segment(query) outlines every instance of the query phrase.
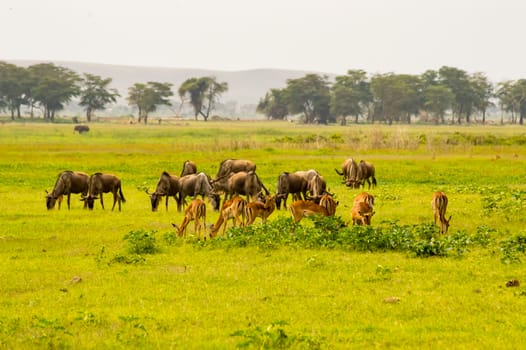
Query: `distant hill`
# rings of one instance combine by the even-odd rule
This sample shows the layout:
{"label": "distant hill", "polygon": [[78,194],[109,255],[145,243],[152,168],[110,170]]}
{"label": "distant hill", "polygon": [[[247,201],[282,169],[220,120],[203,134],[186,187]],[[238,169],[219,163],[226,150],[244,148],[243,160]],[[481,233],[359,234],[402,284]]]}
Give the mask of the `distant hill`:
{"label": "distant hill", "polygon": [[136,83],[144,83],[148,81],[166,82],[173,83],[174,95],[179,87],[185,80],[193,77],[214,76],[220,81],[228,83],[229,89],[221,98],[221,103],[234,102],[240,106],[245,105],[256,105],[266,92],[273,88],[282,88],[286,86],[286,80],[299,78],[311,73],[326,74],[330,79],[334,79],[334,74],[304,71],[272,69],[260,69],[237,71],[222,71],[186,68],[148,67],[100,64],[92,63],[61,61],[8,60],[14,64],[24,67],[35,64],[51,62],[59,66],[68,68],[79,74],[88,73],[98,75],[104,78],[112,77],[113,81],[112,87],[117,89],[121,95],[120,104],[125,104],[125,99],[129,87]]}

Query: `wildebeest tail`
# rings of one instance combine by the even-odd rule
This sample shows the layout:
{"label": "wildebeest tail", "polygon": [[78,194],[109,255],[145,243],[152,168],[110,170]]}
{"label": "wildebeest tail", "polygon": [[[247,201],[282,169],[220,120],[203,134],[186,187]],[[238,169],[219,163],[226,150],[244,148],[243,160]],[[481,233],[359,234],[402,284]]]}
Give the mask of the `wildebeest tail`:
{"label": "wildebeest tail", "polygon": [[123,195],[122,189],[123,188],[119,187],[119,196],[121,197],[121,201],[123,202],[127,202],[126,201]]}
{"label": "wildebeest tail", "polygon": [[377,186],[377,182],[375,177],[373,175],[372,179],[372,183],[374,187]]}

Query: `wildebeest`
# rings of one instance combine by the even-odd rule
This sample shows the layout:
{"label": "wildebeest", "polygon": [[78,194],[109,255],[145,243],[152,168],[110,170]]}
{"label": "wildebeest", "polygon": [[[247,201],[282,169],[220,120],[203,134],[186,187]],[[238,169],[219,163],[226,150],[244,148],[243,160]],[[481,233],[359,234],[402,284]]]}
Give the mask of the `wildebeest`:
{"label": "wildebeest", "polygon": [[214,183],[216,190],[222,190],[225,194],[225,199],[230,198],[234,195],[243,195],[247,196],[247,202],[255,200],[258,195],[261,195],[262,191],[265,191],[265,195],[270,194],[254,171],[245,172],[244,170],[231,175],[225,182],[218,183]]}
{"label": "wildebeest", "polygon": [[88,193],[89,175],[83,172],[73,171],[68,171],[70,170],[59,173],[57,180],[51,193],[48,193],[46,197],[46,206],[48,210],[53,209],[57,200],[58,200],[58,208],[60,209],[63,194],[67,196],[68,209],[70,209],[70,198],[71,194],[81,193],[82,197]]}
{"label": "wildebeest", "polygon": [[343,176],[343,183],[347,185],[348,186],[353,186],[356,181],[358,172],[358,165],[354,159],[352,158],[348,158],[341,165],[342,170],[340,173],[336,168],[335,170],[337,174]]}
{"label": "wildebeest", "polygon": [[90,130],[89,126],[85,125],[75,125],[74,128],[74,132],[78,132],[80,134],[84,132],[88,132]]}
{"label": "wildebeest", "polygon": [[104,174],[99,172],[90,176],[89,182],[88,195],[81,199],[86,201],[90,210],[92,210],[94,206],[94,201],[99,198],[101,203],[102,208],[104,209],[103,197],[103,193],[112,193],[114,201],[113,200],[112,212],[117,202],[118,202],[119,211],[121,211],[121,203],[126,201],[123,195],[122,191],[121,180],[117,176],[110,174]]}
{"label": "wildebeest", "polygon": [[308,182],[308,192],[309,190],[311,196],[315,198],[320,198],[323,194],[327,193],[326,182],[324,178],[319,174],[317,173],[313,176],[312,176]]}
{"label": "wildebeest", "polygon": [[215,211],[219,210],[220,200],[219,195],[215,192],[210,179],[205,173],[201,172],[197,174],[190,174],[179,178],[179,206],[184,206],[186,196],[192,196],[194,199],[197,195],[201,195],[204,199],[205,195],[209,200],[212,206]]}
{"label": "wildebeest", "polygon": [[152,207],[152,211],[156,211],[160,202],[162,197],[164,196],[166,197],[165,206],[168,211],[168,207],[169,197],[173,196],[178,206],[178,210],[180,210],[180,204],[178,196],[179,192],[179,177],[172,175],[165,171],[161,175],[157,184],[156,189],[154,193],[149,193],[148,189],[146,192],[150,197]]}
{"label": "wildebeest", "polygon": [[276,204],[278,211],[281,206],[281,202],[283,199],[283,206],[286,210],[286,202],[290,193],[297,198],[294,199],[306,199],[306,195],[308,187],[308,183],[305,177],[296,173],[282,172],[278,177],[276,195]]}
{"label": "wildebeest", "polygon": [[182,177],[186,175],[195,174],[197,173],[197,167],[194,161],[186,160],[183,165],[183,168],[180,177]]}
{"label": "wildebeest", "polygon": [[218,173],[217,174],[215,180],[219,180],[221,178],[228,177],[231,173],[235,173],[243,171],[248,172],[252,171],[255,172],[256,168],[255,163],[249,160],[237,159],[227,159],[222,161],[219,167]]}
{"label": "wildebeest", "polygon": [[369,190],[371,187],[371,182],[373,187],[374,188],[377,184],[377,182],[375,176],[375,168],[373,164],[365,161],[361,160],[358,166],[357,179],[357,183],[355,184],[355,188],[357,188],[361,185],[363,187],[365,187],[365,181],[367,181]]}
{"label": "wildebeest", "polygon": [[438,217],[441,232],[442,234],[447,233],[449,227],[449,223],[451,219],[451,214],[449,218],[450,219],[446,219],[446,213],[448,202],[448,198],[444,192],[435,192],[432,199],[431,204],[432,208],[434,212],[434,217],[435,225]]}

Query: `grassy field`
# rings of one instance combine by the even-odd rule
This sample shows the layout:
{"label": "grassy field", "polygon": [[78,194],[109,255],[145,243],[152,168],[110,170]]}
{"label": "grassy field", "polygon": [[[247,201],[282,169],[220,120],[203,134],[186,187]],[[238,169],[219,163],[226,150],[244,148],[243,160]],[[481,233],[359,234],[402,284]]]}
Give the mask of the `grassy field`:
{"label": "grassy field", "polygon": [[[526,244],[526,131],[523,127],[383,126],[307,126],[282,122],[181,122],[161,125],[93,124],[88,134],[74,134],[72,124],[0,124],[0,296],[0,348],[127,348],[230,349],[235,347],[314,349],[361,348],[520,348],[526,331],[526,282],[524,264]],[[179,174],[185,159],[195,160],[199,170],[214,177],[223,158],[252,159],[265,186],[274,192],[279,172],[312,169],[320,171],[339,201],[337,216],[348,224],[353,196],[362,191],[346,188],[334,170],[348,157],[370,161],[376,166],[378,186],[370,191],[377,198],[372,228],[334,227],[334,221],[304,220],[295,228],[287,211],[275,212],[264,227],[258,221],[250,230],[229,230],[228,236],[207,243],[176,238],[171,223],[180,223],[183,218],[172,199],[167,210],[152,212],[145,188],[153,190],[162,171]],[[121,212],[109,210],[112,198],[105,196],[106,211],[96,202],[94,211],[84,211],[78,195],[72,196],[70,211],[64,201],[61,210],[45,210],[45,190],[51,191],[59,171],[68,170],[113,173],[121,178],[126,201]],[[433,191],[444,190],[449,196],[450,231],[445,238],[436,233],[430,202]],[[218,214],[208,210],[207,223],[214,223]],[[523,285],[508,288],[505,283],[517,279]],[[151,252],[141,249],[140,244],[150,244]]]}

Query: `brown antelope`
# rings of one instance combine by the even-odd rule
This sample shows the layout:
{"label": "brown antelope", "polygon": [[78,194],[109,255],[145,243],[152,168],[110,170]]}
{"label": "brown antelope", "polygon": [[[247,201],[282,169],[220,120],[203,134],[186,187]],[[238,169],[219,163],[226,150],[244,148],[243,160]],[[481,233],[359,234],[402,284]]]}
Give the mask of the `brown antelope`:
{"label": "brown antelope", "polygon": [[359,224],[357,225],[370,225],[372,217],[375,213],[372,208],[368,203],[364,202],[355,202],[351,211],[351,216],[353,225]]}
{"label": "brown antelope", "polygon": [[267,219],[272,213],[276,207],[276,195],[266,195],[264,203],[260,201],[254,201],[247,204],[245,208],[246,224],[247,225],[253,224],[257,217],[261,217],[263,225]]}
{"label": "brown antelope", "polygon": [[357,195],[354,199],[354,200],[353,204],[355,205],[360,202],[363,202],[367,203],[370,207],[374,209],[374,196],[366,192],[362,192],[362,193]]}
{"label": "brown antelope", "polygon": [[318,215],[329,216],[329,212],[328,212],[327,208],[308,200],[299,200],[292,203],[289,207],[290,211],[295,223],[297,223],[304,217],[314,215]]}
{"label": "brown antelope", "polygon": [[221,208],[219,217],[215,224],[213,225],[210,237],[215,237],[222,225],[223,226],[222,235],[225,233],[228,219],[232,218],[234,228],[238,223],[242,228],[245,224],[245,207],[247,203],[241,196],[236,196],[224,202],[222,208]]}
{"label": "brown antelope", "polygon": [[327,193],[326,193],[321,196],[321,197],[319,201],[319,205],[326,208],[329,216],[334,216],[336,212],[336,209],[339,203],[339,202],[334,200],[333,196]]}
{"label": "brown antelope", "polygon": [[[172,225],[177,228],[177,233],[179,237],[183,236],[186,237],[186,232],[188,224],[193,220],[194,222],[194,230],[199,240],[200,236],[201,228],[206,228],[206,206],[203,200],[199,199],[193,199],[185,211],[185,215],[183,221],[180,226],[173,224]],[[206,240],[206,231],[204,237]],[[202,226],[201,223],[201,218],[202,220]]]}
{"label": "brown antelope", "polygon": [[431,201],[431,205],[434,211],[434,221],[436,225],[438,217],[441,232],[442,234],[447,233],[449,227],[449,223],[451,218],[451,214],[447,220],[446,218],[446,211],[448,203],[448,198],[444,192],[435,192]]}

